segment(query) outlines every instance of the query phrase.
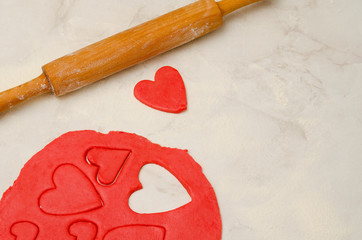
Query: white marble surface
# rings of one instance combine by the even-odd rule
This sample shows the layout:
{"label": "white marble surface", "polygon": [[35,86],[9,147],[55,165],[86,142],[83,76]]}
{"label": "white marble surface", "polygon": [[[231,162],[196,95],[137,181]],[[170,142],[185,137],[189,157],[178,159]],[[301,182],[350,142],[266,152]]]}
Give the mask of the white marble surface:
{"label": "white marble surface", "polygon": [[[362,0],[271,0],[239,11],[227,17],[223,28],[199,40],[139,65],[91,86],[59,99],[48,94],[0,116],[0,193],[4,192],[16,178],[23,164],[50,141],[67,131],[89,129],[104,132],[117,130],[137,133],[165,146],[189,149],[190,153],[202,166],[206,175],[215,188],[220,205],[223,221],[223,240],[295,239],[322,240],[362,240]],[[109,0],[105,1],[91,0],[2,0],[0,6],[0,90],[4,90],[38,76],[42,65],[65,54],[115,33],[192,2],[191,0],[161,0],[143,1]],[[133,97],[133,88],[138,81],[153,78],[155,71],[166,64],[178,69],[184,78],[187,90],[189,107],[187,111],[179,115],[163,113],[144,106]]]}

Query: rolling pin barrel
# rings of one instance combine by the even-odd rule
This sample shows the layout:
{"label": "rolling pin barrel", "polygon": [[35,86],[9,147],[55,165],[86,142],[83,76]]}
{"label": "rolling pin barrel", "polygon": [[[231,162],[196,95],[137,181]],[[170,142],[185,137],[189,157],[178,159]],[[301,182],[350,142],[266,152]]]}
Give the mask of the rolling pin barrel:
{"label": "rolling pin barrel", "polygon": [[115,35],[51,62],[43,67],[43,71],[52,85],[55,95],[60,96],[70,92],[101,79],[174,48],[204,35],[216,29],[222,25],[223,20],[221,11],[217,4],[214,0],[201,0],[155,19]]}

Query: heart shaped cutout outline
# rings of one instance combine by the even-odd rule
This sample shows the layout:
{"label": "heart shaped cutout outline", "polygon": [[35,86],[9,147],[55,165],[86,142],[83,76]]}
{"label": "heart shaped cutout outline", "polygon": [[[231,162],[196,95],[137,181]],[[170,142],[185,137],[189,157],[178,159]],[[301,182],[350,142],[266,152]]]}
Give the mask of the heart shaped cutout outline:
{"label": "heart shaped cutout outline", "polygon": [[87,151],[86,156],[86,160],[88,164],[92,166],[97,168],[97,182],[101,185],[105,186],[109,186],[115,183],[122,170],[124,165],[129,158],[133,151],[126,149],[107,148],[101,147],[93,147]]}
{"label": "heart shaped cutout outline", "polygon": [[[51,215],[74,215],[95,210],[103,206],[103,201],[100,195],[90,180],[79,168],[72,164],[62,164],[55,169],[52,176],[53,188],[45,190],[40,196],[38,201],[39,207],[44,213]],[[74,187],[80,184],[82,184],[82,187]]]}
{"label": "heart shaped cutout outline", "polygon": [[74,222],[69,226],[68,230],[69,234],[74,237],[78,240],[92,240],[96,239],[98,232],[98,228],[96,224],[92,222],[83,220],[81,221]]}
{"label": "heart shaped cutout outline", "polygon": [[[10,233],[17,239],[21,240],[25,239],[22,237],[28,237],[29,240],[35,240],[39,234],[39,227],[35,224],[31,222],[27,221],[23,221],[15,223],[11,226]],[[20,239],[18,238],[21,237]]]}

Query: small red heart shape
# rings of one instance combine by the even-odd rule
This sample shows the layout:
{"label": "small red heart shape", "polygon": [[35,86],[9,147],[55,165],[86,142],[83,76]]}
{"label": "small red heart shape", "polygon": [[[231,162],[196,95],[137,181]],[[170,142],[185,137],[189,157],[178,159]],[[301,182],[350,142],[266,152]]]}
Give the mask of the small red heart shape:
{"label": "small red heart shape", "polygon": [[155,81],[145,80],[142,81],[137,84],[134,89],[134,95],[139,101],[152,108],[162,111],[172,113],[179,113],[187,109],[187,102],[185,86],[182,78],[179,72],[175,69],[168,66],[166,66],[159,69],[156,73],[155,77]]}
{"label": "small red heart shape", "polygon": [[165,238],[165,234],[166,230],[163,227],[147,225],[131,225],[129,226],[125,226],[116,228],[112,230],[105,235],[104,240],[121,240],[119,239],[126,240],[164,240]]}
{"label": "small red heart shape", "polygon": [[14,224],[11,228],[11,234],[16,237],[16,240],[34,240],[37,238],[39,231],[39,227],[35,224],[30,222],[24,221],[22,222],[18,222]]}
{"label": "small red heart shape", "polygon": [[98,169],[97,179],[99,183],[105,185],[109,185],[113,184],[116,180],[124,164],[132,152],[129,150],[119,149],[97,148],[93,148],[87,152],[87,159],[89,163],[97,167]]}
{"label": "small red heart shape", "polygon": [[39,206],[41,210],[48,214],[55,215],[69,215],[83,213],[97,209],[103,206],[103,202],[99,194],[87,176],[77,167],[71,164],[62,164],[53,172],[53,183],[55,188],[46,190],[39,198]]}
{"label": "small red heart shape", "polygon": [[94,223],[86,221],[81,221],[73,223],[69,228],[69,231],[70,235],[75,237],[76,240],[93,240],[96,238],[98,230],[98,227]]}

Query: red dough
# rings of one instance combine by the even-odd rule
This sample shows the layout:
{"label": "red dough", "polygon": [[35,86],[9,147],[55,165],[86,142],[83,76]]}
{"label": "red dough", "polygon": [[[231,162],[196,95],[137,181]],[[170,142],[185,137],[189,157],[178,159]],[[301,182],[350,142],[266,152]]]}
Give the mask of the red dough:
{"label": "red dough", "polygon": [[140,101],[148,106],[161,111],[173,113],[179,113],[187,109],[187,103],[186,92],[183,80],[181,76],[177,70],[171,67],[167,66],[163,67],[157,71],[155,77],[155,81],[144,80],[138,83],[135,87],[134,92],[134,96]]}
{"label": "red dough", "polygon": [[[25,165],[13,187],[5,193],[0,203],[0,240],[9,240],[134,240],[221,240],[221,219],[215,194],[210,184],[203,174],[200,166],[188,155],[187,151],[162,147],[134,134],[115,132],[104,134],[88,131],[81,131],[68,133],[55,140],[38,153]],[[141,214],[133,212],[128,205],[128,199],[136,191],[142,188],[138,175],[143,166],[150,163],[159,165],[169,171],[178,179],[188,192],[191,197],[192,201],[172,211],[153,214]]]}

